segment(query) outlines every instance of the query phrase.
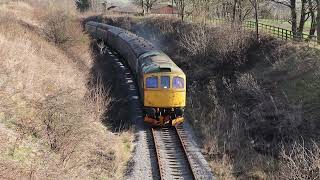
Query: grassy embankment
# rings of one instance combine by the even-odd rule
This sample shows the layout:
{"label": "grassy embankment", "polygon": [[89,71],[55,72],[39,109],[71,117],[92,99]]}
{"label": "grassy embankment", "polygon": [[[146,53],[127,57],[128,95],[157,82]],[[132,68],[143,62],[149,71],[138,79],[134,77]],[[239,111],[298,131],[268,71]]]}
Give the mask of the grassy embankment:
{"label": "grassy embankment", "polygon": [[86,84],[90,78],[89,73],[93,60],[89,46],[90,40],[82,31],[80,19],[72,6],[69,10],[64,1],[59,5],[58,1],[54,3],[30,1],[26,2],[9,2],[0,3],[0,123],[0,179],[7,179],[101,179],[119,179],[123,178],[126,163],[130,157],[132,134],[127,132],[116,135],[108,131],[101,121],[102,116],[107,110],[110,99],[105,88],[101,86],[88,88]]}
{"label": "grassy embankment", "polygon": [[320,99],[320,54],[319,50],[309,48],[302,44],[280,41],[268,36],[262,37],[261,42],[256,41],[253,34],[241,32],[226,25],[217,28],[207,27],[201,24],[184,23],[178,20],[158,17],[153,18],[109,17],[102,18],[104,22],[122,27],[132,31],[150,40],[168,54],[184,71],[187,75],[188,81],[188,103],[186,113],[187,120],[194,126],[202,140],[204,150],[217,177],[221,179],[319,179],[320,159],[319,139]]}

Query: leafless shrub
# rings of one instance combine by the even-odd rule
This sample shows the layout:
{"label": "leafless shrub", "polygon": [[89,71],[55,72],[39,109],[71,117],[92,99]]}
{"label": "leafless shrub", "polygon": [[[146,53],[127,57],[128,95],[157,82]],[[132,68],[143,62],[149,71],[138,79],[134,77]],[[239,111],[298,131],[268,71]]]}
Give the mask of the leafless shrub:
{"label": "leafless shrub", "polygon": [[177,29],[175,27],[176,24],[180,24],[179,23],[176,19],[168,17],[159,17],[155,16],[155,17],[145,19],[147,24],[152,24],[153,27],[158,29],[160,34],[164,35],[171,34],[177,32]]}
{"label": "leafless shrub", "polygon": [[130,30],[132,28],[130,19],[128,18],[130,17],[122,17],[122,18],[119,22],[121,23],[121,27],[123,27],[125,29]]}
{"label": "leafless shrub", "polygon": [[50,13],[46,16],[46,20],[43,27],[43,32],[46,38],[54,43],[58,45],[62,45],[62,44],[66,43],[72,39],[68,33],[67,25],[69,20],[67,15],[62,11],[55,11]]}
{"label": "leafless shrub", "polygon": [[213,51],[214,51],[220,56],[220,60],[222,60],[230,58],[230,56],[235,56],[237,57],[239,61],[243,60],[243,54],[245,50],[249,47],[251,43],[250,34],[243,31],[238,27],[233,27],[229,25],[226,24],[221,26],[221,28],[217,28],[215,34],[214,32],[213,40],[214,42],[213,47]]}
{"label": "leafless shrub", "polygon": [[101,75],[98,75],[96,82],[96,86],[91,88],[89,94],[91,95],[88,97],[88,101],[94,106],[89,108],[92,110],[92,114],[94,118],[94,119],[101,120],[101,117],[102,119],[104,113],[106,113],[109,106],[112,100],[109,93],[109,89],[106,89],[102,81]]}
{"label": "leafless shrub", "polygon": [[214,172],[216,177],[222,180],[233,180],[237,179],[234,175],[232,162],[232,158],[231,158],[226,154],[224,154],[219,160],[215,160],[210,162],[210,166],[211,166]]}
{"label": "leafless shrub", "polygon": [[202,24],[198,24],[200,25],[192,25],[191,29],[189,30],[183,31],[180,35],[180,46],[187,50],[192,56],[196,56],[200,55],[205,57],[206,56],[210,53],[210,49],[212,44],[212,35],[213,34],[209,33],[209,29],[204,25]]}
{"label": "leafless shrub", "polygon": [[113,24],[117,26],[127,30],[131,30],[133,21],[134,20],[130,18],[132,17],[127,16],[115,15],[110,15],[108,19],[106,21],[107,24]]}
{"label": "leafless shrub", "polygon": [[247,91],[247,92],[252,94],[253,95],[259,95],[261,93],[261,89],[256,80],[253,76],[252,74],[244,73],[246,74],[242,74],[237,80],[237,86],[241,89],[239,90]]}
{"label": "leafless shrub", "polygon": [[287,150],[283,149],[281,154],[282,160],[280,166],[281,177],[284,179],[293,179],[297,180],[314,179],[319,179],[320,177],[320,150],[319,146],[316,142],[310,147],[305,146],[305,144],[298,144],[297,142],[293,144],[291,149]]}

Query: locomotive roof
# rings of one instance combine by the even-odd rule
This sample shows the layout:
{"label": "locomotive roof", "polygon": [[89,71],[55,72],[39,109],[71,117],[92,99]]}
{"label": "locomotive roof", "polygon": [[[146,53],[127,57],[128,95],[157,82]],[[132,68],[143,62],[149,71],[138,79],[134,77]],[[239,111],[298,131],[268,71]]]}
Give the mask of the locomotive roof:
{"label": "locomotive roof", "polygon": [[139,60],[144,58],[144,62],[142,64],[142,71],[146,74],[150,73],[165,72],[170,72],[183,74],[183,72],[167,55],[161,51],[150,51],[152,52],[148,52],[140,56]]}
{"label": "locomotive roof", "polygon": [[140,37],[136,37],[138,38],[134,39],[131,41],[129,43],[131,47],[135,53],[137,57],[138,57],[143,54],[147,52],[153,51],[157,49],[157,48],[152,45],[151,43]]}
{"label": "locomotive roof", "polygon": [[85,24],[87,25],[94,26],[98,26],[100,23],[92,21],[90,21]]}
{"label": "locomotive roof", "polygon": [[128,42],[129,42],[137,38],[138,38],[138,36],[128,31],[123,30],[122,33],[119,34],[119,37],[127,41]]}

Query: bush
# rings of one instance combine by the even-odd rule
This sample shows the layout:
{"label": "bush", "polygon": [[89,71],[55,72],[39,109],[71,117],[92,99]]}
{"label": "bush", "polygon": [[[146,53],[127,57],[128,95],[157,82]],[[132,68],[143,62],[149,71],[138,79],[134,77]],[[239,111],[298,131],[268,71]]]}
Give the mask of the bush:
{"label": "bush", "polygon": [[77,9],[81,12],[87,11],[89,9],[90,5],[90,0],[77,0],[75,1]]}
{"label": "bush", "polygon": [[284,147],[281,154],[281,160],[280,169],[281,175],[283,179],[293,179],[298,180],[315,179],[319,179],[320,177],[320,149],[318,144],[314,142],[310,147],[308,147],[304,144],[302,143],[300,144],[296,142],[292,145],[290,150],[286,150]]}
{"label": "bush", "polygon": [[182,33],[180,33],[180,44],[182,48],[186,49],[189,54],[193,56],[203,56],[205,57],[209,55],[211,48],[212,44],[212,37],[209,32],[211,30],[202,24],[198,24],[200,25],[193,25],[190,29],[182,30]]}
{"label": "bush", "polygon": [[61,45],[71,41],[71,37],[68,31],[69,31],[67,24],[70,23],[70,22],[67,15],[64,11],[54,11],[52,12],[51,12],[47,15],[46,16],[43,28],[43,32],[46,38],[50,41],[58,45]]}

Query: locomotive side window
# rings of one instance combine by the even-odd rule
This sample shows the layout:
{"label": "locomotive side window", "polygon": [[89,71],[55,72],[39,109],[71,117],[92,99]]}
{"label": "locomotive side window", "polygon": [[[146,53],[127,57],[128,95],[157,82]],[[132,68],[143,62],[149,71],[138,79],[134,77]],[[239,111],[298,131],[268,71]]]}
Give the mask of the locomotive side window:
{"label": "locomotive side window", "polygon": [[168,76],[161,76],[161,88],[167,89],[170,88],[170,77]]}
{"label": "locomotive side window", "polygon": [[146,88],[158,88],[158,77],[148,77],[146,80]]}
{"label": "locomotive side window", "polygon": [[184,87],[184,79],[180,77],[173,77],[173,88],[178,89],[183,89]]}

